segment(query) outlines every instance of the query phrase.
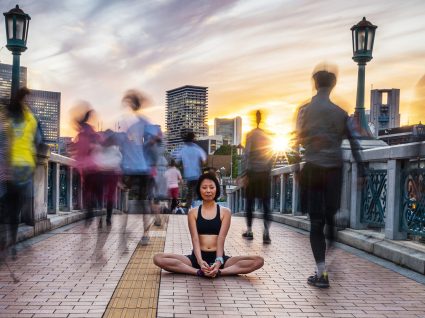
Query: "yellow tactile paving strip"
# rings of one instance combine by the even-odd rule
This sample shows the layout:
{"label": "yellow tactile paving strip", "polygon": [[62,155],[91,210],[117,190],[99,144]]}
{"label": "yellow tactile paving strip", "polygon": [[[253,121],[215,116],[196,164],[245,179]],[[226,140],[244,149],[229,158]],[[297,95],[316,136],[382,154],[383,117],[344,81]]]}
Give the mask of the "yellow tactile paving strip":
{"label": "yellow tactile paving strip", "polygon": [[150,240],[147,246],[138,245],[131,258],[118,284],[102,318],[117,318],[156,317],[161,273],[160,269],[153,264],[152,260],[155,253],[164,251],[165,239],[165,235],[168,222],[168,215],[162,216],[162,226],[159,227],[153,226],[149,232]]}

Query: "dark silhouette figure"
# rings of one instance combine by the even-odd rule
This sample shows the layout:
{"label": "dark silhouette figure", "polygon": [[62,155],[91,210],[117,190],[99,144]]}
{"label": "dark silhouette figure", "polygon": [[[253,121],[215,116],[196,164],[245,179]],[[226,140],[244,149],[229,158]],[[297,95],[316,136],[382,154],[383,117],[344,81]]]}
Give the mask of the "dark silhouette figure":
{"label": "dark silhouette figure", "polygon": [[[329,245],[333,242],[334,217],[340,206],[340,202],[342,182],[342,153],[341,144],[344,137],[349,139],[354,158],[360,163],[359,144],[354,136],[351,122],[347,113],[331,101],[329,96],[336,83],[336,76],[334,72],[323,70],[319,70],[312,75],[317,93],[310,102],[300,108],[297,118],[297,144],[302,145],[305,149],[304,159],[306,163],[301,172],[300,182],[302,195],[301,200],[301,208],[304,213],[308,213],[311,222],[310,241],[317,268],[316,274],[308,278],[308,283],[314,286],[322,288],[330,287],[325,263],[326,245],[324,230],[326,224]],[[363,168],[359,165],[359,174],[363,174]]]}
{"label": "dark silhouette figure", "polygon": [[259,128],[262,119],[260,111],[256,111],[256,121],[257,127],[249,132],[246,138],[245,159],[245,171],[244,176],[247,180],[246,191],[247,205],[246,209],[247,231],[241,235],[248,240],[253,240],[252,223],[254,202],[256,198],[260,199],[263,205],[264,219],[264,224],[263,243],[267,244],[271,243],[269,232],[270,216],[270,173],[272,165],[271,139],[263,129]]}

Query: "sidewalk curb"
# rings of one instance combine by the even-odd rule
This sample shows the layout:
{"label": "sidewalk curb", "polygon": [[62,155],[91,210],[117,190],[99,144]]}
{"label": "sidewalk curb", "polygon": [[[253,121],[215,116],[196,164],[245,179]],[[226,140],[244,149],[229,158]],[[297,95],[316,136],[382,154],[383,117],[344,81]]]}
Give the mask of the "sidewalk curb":
{"label": "sidewalk curb", "polygon": [[[406,240],[396,241],[385,239],[383,234],[365,230],[345,229],[337,232],[337,241],[381,258],[392,262],[396,264],[410,269],[421,274],[425,274],[425,247]],[[289,215],[271,213],[272,221],[283,224],[310,232],[310,221],[305,217],[300,217]],[[254,217],[259,218],[263,217],[262,213],[254,212]],[[233,214],[236,216],[245,216],[245,211]]]}
{"label": "sidewalk curb", "polygon": [[[42,222],[42,226],[39,222],[34,226],[28,225],[20,225],[18,229],[17,238],[17,243],[18,243],[56,229],[85,219],[86,212],[76,211],[71,212],[61,212],[58,214],[52,215],[48,215],[48,218]],[[106,214],[106,210],[98,210],[94,212],[94,216],[100,216]]]}

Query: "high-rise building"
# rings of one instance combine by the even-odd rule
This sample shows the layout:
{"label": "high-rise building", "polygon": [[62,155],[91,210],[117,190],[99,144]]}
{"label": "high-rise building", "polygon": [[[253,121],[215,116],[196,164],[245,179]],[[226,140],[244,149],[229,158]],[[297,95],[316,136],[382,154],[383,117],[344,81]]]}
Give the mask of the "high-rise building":
{"label": "high-rise building", "polygon": [[30,93],[27,97],[27,103],[33,111],[39,122],[42,129],[45,143],[51,146],[53,151],[58,151],[59,136],[60,130],[60,116],[61,92],[55,92],[39,90],[32,90],[31,88]]}
{"label": "high-rise building", "polygon": [[183,143],[184,134],[190,131],[194,132],[196,137],[206,136],[208,133],[208,127],[206,123],[208,108],[208,88],[199,86],[186,85],[166,92],[166,103],[167,101],[166,116],[167,146],[167,150],[171,152]]}
{"label": "high-rise building", "polygon": [[[10,101],[11,94],[12,78],[12,65],[0,63],[0,106],[6,106]],[[27,85],[27,67],[20,67],[20,87],[23,87]]]}
{"label": "high-rise building", "polygon": [[385,129],[400,127],[400,115],[399,111],[400,93],[400,89],[396,89],[377,89],[371,90],[371,98],[370,115],[369,124],[372,130],[374,130],[374,135],[378,136],[380,130]]}
{"label": "high-rise building", "polygon": [[233,118],[229,119],[223,118],[214,118],[214,134],[223,136],[223,143],[226,144],[238,145],[241,144],[242,134],[242,120],[240,116]]}
{"label": "high-rise building", "polygon": [[198,139],[194,142],[197,144],[209,155],[214,153],[217,150],[223,145],[223,137],[220,135],[215,135],[213,136],[205,136],[197,138]]}

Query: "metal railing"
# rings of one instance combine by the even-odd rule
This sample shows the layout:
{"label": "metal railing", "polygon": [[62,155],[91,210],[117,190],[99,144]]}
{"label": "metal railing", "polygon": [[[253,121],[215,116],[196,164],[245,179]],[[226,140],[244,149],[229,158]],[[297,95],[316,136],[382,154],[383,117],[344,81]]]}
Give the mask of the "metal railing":
{"label": "metal railing", "polygon": [[[363,183],[359,184],[357,174],[357,164],[353,158],[347,142],[343,142],[343,163],[343,182],[340,208],[336,216],[336,225],[342,227],[349,227],[354,229],[381,228],[387,239],[405,239],[407,234],[425,236],[425,142],[420,142],[367,149],[362,151],[362,159],[366,167],[366,172]],[[276,213],[290,213],[295,216],[301,215],[300,206],[300,190],[298,179],[303,163],[299,165],[291,165],[271,170],[271,206]],[[244,189],[236,186],[228,190],[228,206],[235,212],[245,211]]]}

